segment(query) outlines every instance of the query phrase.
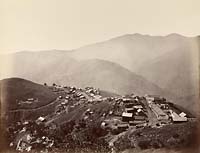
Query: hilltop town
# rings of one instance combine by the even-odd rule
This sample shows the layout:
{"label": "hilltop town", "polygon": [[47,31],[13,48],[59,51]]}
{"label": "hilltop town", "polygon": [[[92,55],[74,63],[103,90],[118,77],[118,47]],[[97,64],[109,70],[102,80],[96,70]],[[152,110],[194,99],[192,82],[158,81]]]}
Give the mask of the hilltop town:
{"label": "hilltop town", "polygon": [[[36,97],[29,97],[26,99],[17,99],[16,104],[19,109],[9,111],[7,118],[8,126],[6,130],[6,134],[8,137],[8,144],[10,149],[22,152],[36,151],[44,152],[55,151],[77,152],[81,151],[86,152],[94,150],[97,152],[112,152],[123,151],[123,148],[138,148],[142,149],[153,148],[162,148],[164,147],[173,148],[190,145],[190,139],[196,127],[196,118],[191,114],[185,110],[162,97],[158,95],[148,95],[140,96],[133,94],[123,96],[96,89],[92,87],[78,88],[71,86],[63,86],[54,84],[51,86],[45,83],[44,87],[51,91],[56,95],[55,99],[46,105],[41,106],[37,109],[36,106],[41,101]],[[18,113],[19,118],[16,117]],[[15,118],[11,117],[13,115]]]}

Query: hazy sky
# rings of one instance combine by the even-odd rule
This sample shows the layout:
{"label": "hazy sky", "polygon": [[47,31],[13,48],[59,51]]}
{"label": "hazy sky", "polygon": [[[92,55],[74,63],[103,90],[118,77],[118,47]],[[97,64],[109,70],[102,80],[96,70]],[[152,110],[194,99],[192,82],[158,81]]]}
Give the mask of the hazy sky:
{"label": "hazy sky", "polygon": [[125,34],[133,33],[137,33],[155,35],[165,35],[171,33],[177,33],[188,36],[200,35],[200,0],[0,0],[0,52],[12,52],[24,50],[35,50],[58,49],[62,49],[67,50],[80,47],[92,43],[102,41]]}

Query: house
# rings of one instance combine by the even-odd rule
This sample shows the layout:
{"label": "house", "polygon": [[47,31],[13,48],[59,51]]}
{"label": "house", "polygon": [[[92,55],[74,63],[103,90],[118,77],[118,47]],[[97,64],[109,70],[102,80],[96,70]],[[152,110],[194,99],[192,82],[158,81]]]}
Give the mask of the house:
{"label": "house", "polygon": [[134,106],[133,107],[133,108],[138,109],[143,109],[143,106],[141,105],[136,105]]}
{"label": "house", "polygon": [[158,95],[146,95],[145,97],[148,102],[166,102],[166,99],[162,97],[161,97]]}
{"label": "house", "polygon": [[134,120],[138,120],[136,121],[140,120],[138,121],[144,121],[146,119],[145,116],[134,116]]}
{"label": "house", "polygon": [[123,122],[127,122],[131,120],[133,120],[133,113],[131,113],[123,112],[122,115],[122,120]]}
{"label": "house", "polygon": [[169,109],[169,105],[167,104],[160,104],[160,108],[165,110]]}
{"label": "house", "polygon": [[39,124],[47,120],[45,118],[40,116],[36,121],[37,124]]}
{"label": "house", "polygon": [[134,113],[135,111],[136,110],[132,107],[133,108],[125,108],[125,111],[128,113]]}
{"label": "house", "polygon": [[171,112],[172,121],[175,122],[184,122],[188,121],[187,117],[182,117],[178,115],[178,114],[173,111],[169,111]]}
{"label": "house", "polygon": [[150,103],[154,101],[154,97],[152,97],[148,95],[145,96],[145,97],[148,103],[149,102]]}
{"label": "house", "polygon": [[92,100],[97,101],[102,101],[102,96],[100,95],[94,95],[93,97],[94,99]]}
{"label": "house", "polygon": [[38,119],[40,121],[44,121],[45,119],[45,118],[40,116]]}
{"label": "house", "polygon": [[64,97],[60,96],[59,95],[58,99],[62,99]]}
{"label": "house", "polygon": [[183,112],[182,112],[178,115],[181,117],[186,117],[187,114]]}
{"label": "house", "polygon": [[131,108],[135,105],[132,103],[126,103],[125,106],[127,108]]}
{"label": "house", "polygon": [[147,123],[142,123],[144,124],[138,124],[136,125],[136,129],[146,127],[147,125]]}
{"label": "house", "polygon": [[29,98],[26,100],[30,101],[34,101],[34,98]]}
{"label": "house", "polygon": [[128,98],[124,98],[121,100],[125,103],[132,103],[132,99]]}
{"label": "house", "polygon": [[122,124],[118,124],[117,128],[119,129],[117,130],[123,131],[129,128],[129,124],[127,123],[120,123]]}
{"label": "house", "polygon": [[140,98],[139,96],[135,96],[134,99],[136,102],[139,102]]}
{"label": "house", "polygon": [[141,116],[146,116],[147,118],[147,116],[142,109],[137,109],[136,115]]}
{"label": "house", "polygon": [[138,125],[139,124],[143,124],[147,122],[144,120],[135,120],[133,121],[129,121],[129,125],[132,126]]}
{"label": "house", "polygon": [[23,132],[19,134],[15,141],[16,145],[16,150],[23,152],[24,151],[30,151],[31,148],[30,143],[32,139],[32,137],[30,133],[28,132]]}

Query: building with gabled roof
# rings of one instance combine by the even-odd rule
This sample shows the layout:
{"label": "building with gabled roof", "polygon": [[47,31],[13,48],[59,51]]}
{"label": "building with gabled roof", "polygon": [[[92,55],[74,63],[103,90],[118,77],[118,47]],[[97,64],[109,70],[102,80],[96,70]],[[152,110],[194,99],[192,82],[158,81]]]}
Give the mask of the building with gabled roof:
{"label": "building with gabled roof", "polygon": [[168,120],[169,118],[169,117],[160,107],[155,104],[152,103],[150,106],[150,107],[156,116],[158,120]]}
{"label": "building with gabled roof", "polygon": [[176,112],[172,111],[170,111],[173,123],[174,122],[184,122],[188,121],[187,117],[183,117],[179,116]]}
{"label": "building with gabled roof", "polygon": [[133,113],[131,113],[123,112],[122,115],[122,120],[123,122],[127,122],[131,120],[133,120]]}

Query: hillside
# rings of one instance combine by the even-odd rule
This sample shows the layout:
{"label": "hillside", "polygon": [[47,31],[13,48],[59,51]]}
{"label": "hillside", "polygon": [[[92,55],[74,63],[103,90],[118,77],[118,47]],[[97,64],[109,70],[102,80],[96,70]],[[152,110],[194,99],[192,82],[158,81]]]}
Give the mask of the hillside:
{"label": "hillside", "polygon": [[98,60],[97,59],[93,60],[88,60],[79,62],[66,76],[62,78],[64,79],[59,81],[64,82],[68,82],[73,85],[73,84],[81,87],[90,86],[94,86],[94,87],[120,94],[136,93],[141,95],[142,94],[148,93],[155,94],[165,94],[165,92],[157,86],[148,81],[142,77],[115,63],[110,62],[102,60]]}
{"label": "hillside", "polygon": [[[145,63],[140,67],[139,67],[137,72],[149,80],[157,84],[161,87],[168,90],[172,91],[177,95],[185,95],[186,92],[189,95],[194,93],[195,92],[191,90],[196,90],[195,84],[196,85],[197,85],[198,79],[198,66],[199,62],[198,56],[198,52],[192,51],[190,52],[186,47],[186,49],[180,50],[178,51],[174,50],[165,54],[165,55],[159,57],[154,59],[155,60],[150,60]],[[158,79],[161,78],[163,79]]]}
{"label": "hillside", "polygon": [[[42,85],[37,84],[30,81],[18,78],[11,78],[9,79],[5,79],[0,81],[0,85],[1,93],[0,91],[1,103],[4,111],[10,110],[23,109],[28,109],[37,108],[46,105],[56,99],[56,95],[46,87]],[[25,101],[29,98],[32,98],[37,99],[37,102],[34,101],[32,104],[25,104],[19,105],[19,101]]]}

